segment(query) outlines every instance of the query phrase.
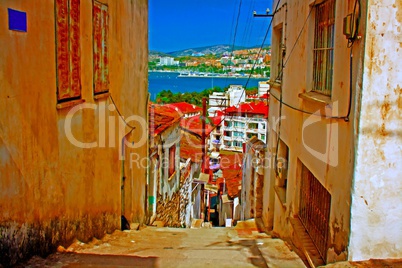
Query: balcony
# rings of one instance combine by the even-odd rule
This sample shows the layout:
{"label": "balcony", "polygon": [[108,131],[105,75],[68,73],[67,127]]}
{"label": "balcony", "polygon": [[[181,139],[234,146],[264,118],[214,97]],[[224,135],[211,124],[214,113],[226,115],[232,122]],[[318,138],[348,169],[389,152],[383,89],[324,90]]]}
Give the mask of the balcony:
{"label": "balcony", "polygon": [[247,122],[254,122],[256,123],[261,122],[265,122],[268,121],[264,118],[259,118],[247,117]]}
{"label": "balcony", "polygon": [[229,121],[233,121],[246,122],[246,118],[245,117],[237,116],[231,116],[230,118],[232,119]]}
{"label": "balcony", "polygon": [[261,132],[257,129],[251,128],[252,129],[247,129],[246,131],[246,135],[248,133],[253,133],[253,134]]}
{"label": "balcony", "polygon": [[233,131],[234,130],[233,126],[225,126],[223,127],[222,128],[222,132],[227,131]]}

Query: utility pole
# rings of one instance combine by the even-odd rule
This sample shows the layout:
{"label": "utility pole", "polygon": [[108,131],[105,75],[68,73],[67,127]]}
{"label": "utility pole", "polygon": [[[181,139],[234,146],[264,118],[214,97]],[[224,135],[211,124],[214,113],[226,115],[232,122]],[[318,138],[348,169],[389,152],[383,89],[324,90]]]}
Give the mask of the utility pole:
{"label": "utility pole", "polygon": [[257,14],[255,10],[253,13],[253,17],[272,17],[275,15],[273,14],[269,14],[270,10],[271,9],[267,8],[266,13],[267,14]]}
{"label": "utility pole", "polygon": [[202,107],[203,111],[202,118],[202,138],[201,136],[202,142],[202,171],[205,172],[206,166],[206,130],[205,132],[206,124],[206,99],[205,96],[202,100]]}
{"label": "utility pole", "polygon": [[[202,173],[206,173],[206,146],[205,148],[206,142],[206,134],[205,130],[206,126],[206,100],[205,96],[202,100],[202,106],[203,110],[201,120],[202,118],[202,133],[201,137],[202,147],[202,162],[201,171]],[[201,186],[201,196],[202,194],[201,203],[201,208],[202,212],[201,212],[204,216],[204,222],[207,215],[206,216],[204,212],[205,212],[205,187],[203,183]]]}

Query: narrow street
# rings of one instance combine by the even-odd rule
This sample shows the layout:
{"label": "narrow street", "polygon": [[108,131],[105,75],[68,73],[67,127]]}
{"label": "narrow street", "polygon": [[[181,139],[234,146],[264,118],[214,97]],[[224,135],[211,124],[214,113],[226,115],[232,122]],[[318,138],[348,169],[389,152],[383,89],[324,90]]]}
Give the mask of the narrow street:
{"label": "narrow street", "polygon": [[296,253],[291,250],[285,242],[279,239],[275,239],[264,233],[260,233],[252,227],[240,224],[236,227],[228,228],[204,228],[192,229],[157,227],[147,227],[137,231],[115,231],[112,235],[107,235],[99,241],[95,239],[88,243],[76,242],[66,249],[58,248],[61,252],[53,254],[44,259],[37,257],[32,258],[24,267],[305,267],[303,262]]}

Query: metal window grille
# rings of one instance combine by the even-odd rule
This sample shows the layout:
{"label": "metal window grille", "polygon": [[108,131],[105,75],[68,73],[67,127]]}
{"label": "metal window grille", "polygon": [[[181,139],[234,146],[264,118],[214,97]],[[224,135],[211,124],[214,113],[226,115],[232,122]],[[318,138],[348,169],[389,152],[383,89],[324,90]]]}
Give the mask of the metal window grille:
{"label": "metal window grille", "polygon": [[306,230],[310,236],[318,251],[325,262],[326,259],[326,255],[328,247],[329,222],[331,199],[330,193],[326,190],[312,173],[303,165],[302,169],[300,203],[299,217]]}
{"label": "metal window grille", "polygon": [[314,45],[313,55],[314,59],[313,66],[313,90],[329,96],[331,95],[332,88],[334,48],[335,11],[335,0],[328,0],[315,7],[315,22]]}
{"label": "metal window grille", "polygon": [[283,28],[281,28],[277,30],[278,41],[277,54],[277,64],[276,69],[277,67],[277,73],[275,78],[277,83],[282,81],[283,74],[282,70],[283,60],[283,46],[284,48],[283,39]]}

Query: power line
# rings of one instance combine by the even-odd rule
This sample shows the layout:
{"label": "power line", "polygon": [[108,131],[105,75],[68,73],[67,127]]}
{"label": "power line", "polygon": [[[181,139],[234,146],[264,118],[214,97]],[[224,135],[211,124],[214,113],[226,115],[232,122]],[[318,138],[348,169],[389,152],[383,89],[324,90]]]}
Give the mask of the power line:
{"label": "power line", "polygon": [[116,109],[116,110],[120,117],[122,119],[126,126],[127,126],[133,130],[135,129],[135,127],[130,125],[124,118],[124,117],[120,112],[116,104],[115,103],[113,98],[111,94],[110,93],[109,97],[111,100]]}
{"label": "power line", "polygon": [[[347,115],[345,116],[328,116],[310,112],[293,106],[287,103],[283,102],[282,97],[282,90],[281,90],[279,98],[273,94],[272,93],[270,94],[282,104],[294,110],[307,114],[318,116],[323,118],[332,119],[343,119],[346,121],[350,120],[349,119],[350,112],[351,106],[351,100],[349,100],[348,111]],[[307,17],[290,51],[289,55],[286,60],[282,65],[281,69],[274,81],[281,77],[286,66],[291,57],[294,50],[300,40],[300,38],[309,19],[312,13],[313,8],[311,8]],[[351,70],[353,54],[352,53],[352,48],[353,42],[351,46],[348,46],[351,48],[350,59],[350,68]],[[315,3],[314,1],[313,5],[313,7]]]}
{"label": "power line", "polygon": [[238,25],[241,11],[242,1],[243,0],[240,0],[239,5],[237,17],[236,22],[235,28],[233,41],[232,46],[232,52],[231,50],[232,54],[234,50],[234,47],[236,40]]}
{"label": "power line", "polygon": [[[242,93],[239,99],[237,104],[234,106],[239,105],[241,99],[247,88],[248,84],[250,80],[256,65],[258,59],[261,53],[263,47],[267,38],[270,28],[271,30],[273,20],[272,18],[268,26],[265,34],[261,45],[258,52],[257,56],[255,60],[252,68],[249,75],[245,85],[245,89]],[[276,13],[280,4],[281,0],[279,0],[276,6],[274,11],[273,15],[274,17]],[[217,125],[219,125],[226,119],[224,115],[221,120]],[[234,116],[229,116],[232,117]]]}

